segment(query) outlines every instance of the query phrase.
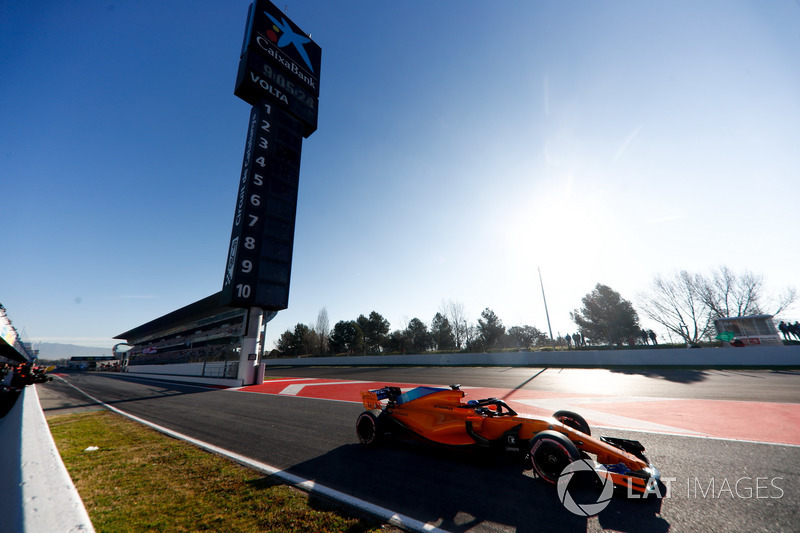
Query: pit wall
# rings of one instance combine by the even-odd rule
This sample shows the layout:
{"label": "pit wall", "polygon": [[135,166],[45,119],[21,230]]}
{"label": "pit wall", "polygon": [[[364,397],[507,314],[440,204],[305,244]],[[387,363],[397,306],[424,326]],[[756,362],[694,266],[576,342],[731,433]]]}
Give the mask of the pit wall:
{"label": "pit wall", "polygon": [[595,367],[599,368],[641,366],[666,367],[739,367],[743,368],[766,367],[800,367],[800,346],[750,346],[739,348],[730,347],[720,348],[681,349],[591,350],[484,353],[426,354],[413,355],[322,357],[266,359],[262,361],[266,366],[379,366],[383,365],[400,366],[520,366]]}
{"label": "pit wall", "polygon": [[53,532],[62,531],[92,533],[94,529],[81,499],[64,465],[51,435],[34,384],[25,387],[12,409],[0,421],[0,443],[3,449],[0,455],[0,493],[3,507],[0,531],[11,531],[23,533]]}

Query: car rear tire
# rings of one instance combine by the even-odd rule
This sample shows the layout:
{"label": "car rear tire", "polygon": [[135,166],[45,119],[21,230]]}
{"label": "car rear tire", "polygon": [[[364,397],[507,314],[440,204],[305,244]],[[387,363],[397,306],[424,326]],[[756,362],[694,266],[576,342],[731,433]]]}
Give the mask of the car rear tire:
{"label": "car rear tire", "polygon": [[356,424],[356,432],[360,442],[364,445],[369,446],[374,446],[380,443],[382,439],[382,431],[381,410],[364,411],[358,418]]}
{"label": "car rear tire", "polygon": [[530,457],[534,471],[544,480],[553,484],[557,483],[562,471],[571,463],[581,458],[578,448],[565,436],[559,432],[547,430],[536,434],[530,441]]}
{"label": "car rear tire", "polygon": [[590,427],[584,418],[580,414],[565,410],[559,410],[553,414],[553,417],[563,424],[579,431],[587,435],[591,435],[591,431]]}

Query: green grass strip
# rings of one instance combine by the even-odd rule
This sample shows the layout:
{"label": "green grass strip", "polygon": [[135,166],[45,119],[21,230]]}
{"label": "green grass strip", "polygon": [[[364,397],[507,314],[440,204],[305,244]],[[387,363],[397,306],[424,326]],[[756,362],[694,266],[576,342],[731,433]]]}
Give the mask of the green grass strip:
{"label": "green grass strip", "polygon": [[[332,502],[315,497],[224,458],[167,436],[108,411],[87,412],[48,417],[50,429],[63,460],[98,532],[139,532],[143,531],[186,532],[202,531],[227,532],[347,532],[400,531],[390,526],[384,526],[369,517],[360,516]],[[94,451],[84,451],[90,447],[99,447]]]}

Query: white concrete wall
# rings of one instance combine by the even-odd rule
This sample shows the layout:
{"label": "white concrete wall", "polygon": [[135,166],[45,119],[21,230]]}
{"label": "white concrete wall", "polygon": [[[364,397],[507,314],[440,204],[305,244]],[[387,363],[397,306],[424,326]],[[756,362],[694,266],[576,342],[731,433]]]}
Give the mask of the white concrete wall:
{"label": "white concrete wall", "polygon": [[[204,372],[204,363],[163,364],[159,365],[132,365],[127,367],[126,375],[157,378],[168,380],[198,384],[215,385],[226,387],[237,387],[242,386],[242,380],[235,379],[238,361],[219,362],[219,361],[205,363],[205,376]],[[223,377],[227,369],[228,375],[235,376],[228,378]]]}
{"label": "white concrete wall", "polygon": [[800,346],[760,346],[762,347],[680,349],[590,350],[519,352],[499,353],[440,354],[299,358],[262,360],[268,366],[346,366],[357,365],[362,366],[385,365],[418,366],[578,366],[600,367],[631,366],[694,366],[761,367],[800,366]]}
{"label": "white concrete wall", "polygon": [[[128,372],[132,373],[155,374],[171,374],[185,376],[203,376],[204,367],[204,363],[198,363],[167,364],[141,365],[132,365],[128,366]],[[236,373],[235,368],[239,361],[229,361],[226,366],[225,362],[216,361],[205,363],[205,377],[219,378],[223,378],[226,370],[230,373],[232,368],[234,377]]]}
{"label": "white concrete wall", "polygon": [[94,532],[93,527],[82,501],[65,467],[53,440],[40,405],[34,384],[26,387],[10,412],[0,420],[0,442],[3,448],[0,454],[0,492],[2,504],[2,518],[0,522],[0,530],[19,532],[44,532],[69,531]]}

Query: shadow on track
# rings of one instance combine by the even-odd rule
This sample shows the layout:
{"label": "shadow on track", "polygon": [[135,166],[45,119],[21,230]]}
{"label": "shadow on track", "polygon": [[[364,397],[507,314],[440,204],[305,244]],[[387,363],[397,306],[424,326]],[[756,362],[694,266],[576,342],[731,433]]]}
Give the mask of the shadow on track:
{"label": "shadow on track", "polygon": [[506,400],[516,392],[521,389],[525,387],[525,386],[547,370],[547,368],[544,368],[523,382],[518,385],[504,396],[500,399]]}
{"label": "shadow on track", "polygon": [[[455,533],[470,531],[513,531],[520,533],[556,531],[585,533],[589,519],[571,513],[560,503],[555,486],[533,477],[530,470],[526,471],[522,463],[499,460],[471,452],[398,443],[392,443],[373,448],[366,448],[358,444],[340,446],[323,455],[289,468],[287,472],[315,481],[355,497]],[[661,533],[669,530],[669,524],[659,516],[661,500],[627,500],[616,496],[598,518],[601,524],[619,531],[635,533]]]}
{"label": "shadow on track", "polygon": [[[204,388],[175,382],[137,379],[115,374],[95,374],[93,375],[144,386],[143,394],[135,395],[128,393],[124,399],[107,399],[103,401],[107,404],[117,406],[132,402],[151,400],[156,400],[171,397],[212,392],[219,389]],[[46,384],[46,388],[57,388],[61,394],[82,402],[77,404],[70,404],[71,408],[87,407],[100,404],[95,403],[81,391],[75,389],[69,378],[80,374],[72,373]],[[43,412],[58,411],[62,408],[58,405],[51,407],[43,407]],[[64,385],[60,385],[63,380]]]}
{"label": "shadow on track", "polygon": [[630,368],[626,368],[618,369],[612,368],[608,370],[614,373],[620,373],[630,375],[639,375],[655,379],[661,379],[678,383],[689,384],[701,382],[706,380],[708,375],[707,371],[697,370],[642,369]]}

